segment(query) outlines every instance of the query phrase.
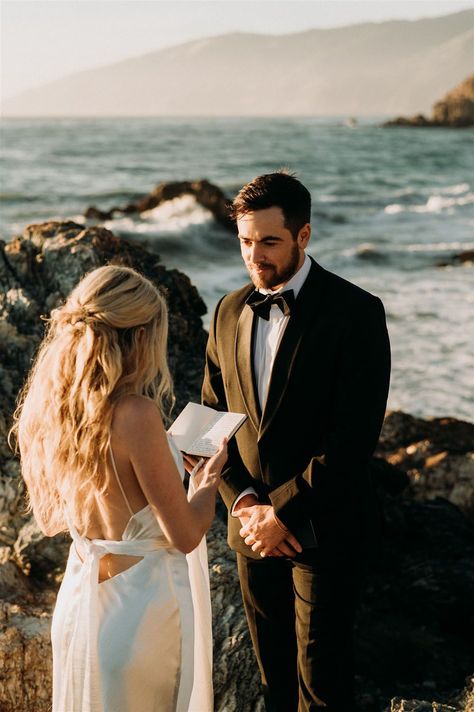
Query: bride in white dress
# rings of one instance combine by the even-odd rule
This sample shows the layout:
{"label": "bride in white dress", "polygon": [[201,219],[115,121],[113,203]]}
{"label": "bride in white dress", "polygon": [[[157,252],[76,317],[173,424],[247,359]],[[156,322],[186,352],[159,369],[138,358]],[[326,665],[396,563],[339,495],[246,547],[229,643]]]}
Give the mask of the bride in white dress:
{"label": "bride in white dress", "polygon": [[48,537],[68,529],[73,540],[54,612],[52,627],[53,665],[53,712],[213,712],[211,611],[205,534],[214,518],[216,490],[227,455],[226,443],[190,479],[187,495],[183,485],[184,469],[182,456],[166,433],[162,418],[163,400],[172,395],[172,384],[166,360],[167,311],[164,299],[152,283],[130,268],[107,266],[94,270],[83,278],[60,309],[53,310],[48,330],[19,400],[13,433],[17,436],[30,505],[40,527]]}

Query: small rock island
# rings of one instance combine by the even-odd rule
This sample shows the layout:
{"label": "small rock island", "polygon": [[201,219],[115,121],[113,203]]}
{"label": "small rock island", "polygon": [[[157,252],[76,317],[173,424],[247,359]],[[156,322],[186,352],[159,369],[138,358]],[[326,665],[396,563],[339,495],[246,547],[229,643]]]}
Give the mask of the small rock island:
{"label": "small rock island", "polygon": [[405,117],[401,116],[383,123],[384,127],[402,126],[417,127],[435,127],[466,128],[474,126],[474,72],[449,92],[448,92],[444,98],[438,101],[433,105],[431,118],[427,118],[422,113],[411,117]]}

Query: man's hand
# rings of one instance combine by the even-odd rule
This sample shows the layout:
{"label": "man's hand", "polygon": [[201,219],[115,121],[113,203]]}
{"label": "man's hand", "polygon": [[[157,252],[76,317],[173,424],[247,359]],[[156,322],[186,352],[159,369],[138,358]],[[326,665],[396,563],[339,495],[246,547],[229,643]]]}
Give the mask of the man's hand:
{"label": "man's hand", "polygon": [[240,534],[244,539],[246,544],[262,556],[293,556],[302,551],[302,547],[293,535],[283,525],[276,516],[272,505],[267,505],[254,504],[249,507],[241,507],[238,511],[238,518],[247,520],[240,530]]}

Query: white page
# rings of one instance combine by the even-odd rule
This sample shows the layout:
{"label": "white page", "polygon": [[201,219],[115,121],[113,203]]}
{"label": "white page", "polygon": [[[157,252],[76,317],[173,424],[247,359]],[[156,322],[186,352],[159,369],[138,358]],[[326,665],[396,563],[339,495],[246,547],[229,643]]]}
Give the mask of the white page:
{"label": "white page", "polygon": [[234,433],[235,429],[242,421],[242,415],[225,412],[217,412],[213,420],[208,423],[206,431],[203,435],[199,435],[192,443],[189,447],[189,452],[208,457],[215,453],[218,449],[221,442],[224,437],[229,437]]}
{"label": "white page", "polygon": [[215,410],[199,404],[189,402],[181,412],[169,428],[168,432],[173,438],[177,446],[180,450],[185,451],[190,447],[192,442],[206,429],[208,423],[210,423],[216,414]]}
{"label": "white page", "polygon": [[212,408],[195,403],[189,402],[173,423],[168,430],[178,448],[182,451],[203,457],[211,457],[218,449],[223,437],[230,438],[245,420],[247,415],[238,413],[217,411]]}

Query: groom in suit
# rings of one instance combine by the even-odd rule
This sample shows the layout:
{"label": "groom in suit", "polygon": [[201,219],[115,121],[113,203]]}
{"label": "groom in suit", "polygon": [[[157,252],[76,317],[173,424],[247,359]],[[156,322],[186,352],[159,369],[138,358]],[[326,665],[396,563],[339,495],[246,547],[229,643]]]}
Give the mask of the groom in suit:
{"label": "groom in suit", "polygon": [[311,237],[311,198],[307,189],[293,176],[283,171],[259,176],[241,189],[233,204],[242,255],[252,283],[223,297],[215,309],[209,335],[202,400],[208,406],[247,414],[248,418],[229,444],[229,458],[219,491],[228,509],[228,542],[236,554],[245,610],[262,681],[266,707],[269,712],[300,712],[311,710],[350,712],[354,709],[352,643],[360,573],[366,550],[379,534],[380,516],[368,466],[379,436],[384,417],[390,377],[390,347],[381,299],[319,266],[305,251]]}

